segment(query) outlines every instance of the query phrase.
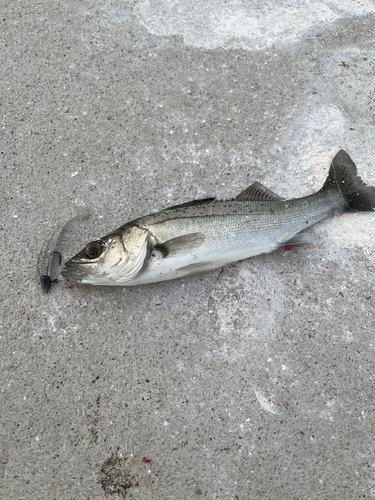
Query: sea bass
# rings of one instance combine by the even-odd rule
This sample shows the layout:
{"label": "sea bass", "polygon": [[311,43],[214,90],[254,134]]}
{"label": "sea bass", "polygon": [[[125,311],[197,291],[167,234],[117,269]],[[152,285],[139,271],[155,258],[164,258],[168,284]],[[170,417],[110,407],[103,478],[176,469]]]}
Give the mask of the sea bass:
{"label": "sea bass", "polygon": [[131,286],[174,279],[218,268],[230,263],[275,250],[281,247],[304,245],[305,239],[303,230],[329,216],[354,211],[371,211],[375,209],[375,187],[367,186],[357,174],[356,166],[347,153],[341,149],[332,160],[328,176],[322,188],[317,193],[301,198],[285,200],[256,181],[234,199],[226,201],[219,201],[212,198],[191,201],[129,222],[107,235],[87,244],[83,250],[65,264],[61,274],[66,280],[77,283],[96,285]]}

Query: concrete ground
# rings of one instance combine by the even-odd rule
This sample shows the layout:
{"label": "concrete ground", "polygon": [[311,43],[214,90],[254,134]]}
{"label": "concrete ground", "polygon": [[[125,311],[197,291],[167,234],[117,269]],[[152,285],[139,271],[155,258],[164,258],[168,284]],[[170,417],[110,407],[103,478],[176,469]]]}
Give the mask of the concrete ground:
{"label": "concrete ground", "polygon": [[353,214],[329,219],[311,229],[315,244],[307,250],[264,255],[192,278],[133,288],[95,287],[66,288],[54,286],[49,295],[42,294],[36,272],[37,255],[53,226],[81,206],[90,210],[90,219],[72,223],[59,247],[66,260],[88,242],[138,216],[193,199],[207,197],[232,198],[256,179],[287,198],[315,192],[324,182],[331,157],[341,146],[353,157],[364,180],[375,184],[375,4],[370,0],[226,2],[219,0],[134,1],[104,0],[51,2],[44,0],[5,1],[0,5],[1,219],[1,388],[0,467],[1,499],[156,499],[354,499],[375,497],[374,371],[375,355],[375,214]]}

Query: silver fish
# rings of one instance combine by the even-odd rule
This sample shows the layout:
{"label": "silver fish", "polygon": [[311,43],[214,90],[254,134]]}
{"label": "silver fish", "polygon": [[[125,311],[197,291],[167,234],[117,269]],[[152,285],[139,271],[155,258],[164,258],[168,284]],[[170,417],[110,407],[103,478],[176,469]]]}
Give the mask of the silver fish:
{"label": "silver fish", "polygon": [[218,268],[230,263],[264,253],[269,253],[281,247],[305,245],[306,236],[300,232],[328,216],[353,211],[370,211],[375,209],[375,187],[367,186],[357,175],[356,166],[347,153],[341,149],[332,161],[327,179],[320,191],[312,195],[286,201],[256,181],[233,200],[219,201],[212,198],[185,203],[129,222],[106,236],[87,244],[83,250],[65,264],[62,274],[65,279],[78,283],[97,285],[131,286],[174,279]]}

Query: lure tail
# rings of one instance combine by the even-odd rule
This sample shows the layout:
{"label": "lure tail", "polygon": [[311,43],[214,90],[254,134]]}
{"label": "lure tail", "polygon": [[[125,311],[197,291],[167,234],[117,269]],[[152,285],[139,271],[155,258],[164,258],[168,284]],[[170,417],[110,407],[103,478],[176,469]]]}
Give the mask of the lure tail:
{"label": "lure tail", "polygon": [[348,154],[341,149],[335,156],[332,161],[327,179],[321,190],[338,190],[341,194],[348,211],[370,211],[375,210],[375,187],[366,185],[358,175],[356,166]]}

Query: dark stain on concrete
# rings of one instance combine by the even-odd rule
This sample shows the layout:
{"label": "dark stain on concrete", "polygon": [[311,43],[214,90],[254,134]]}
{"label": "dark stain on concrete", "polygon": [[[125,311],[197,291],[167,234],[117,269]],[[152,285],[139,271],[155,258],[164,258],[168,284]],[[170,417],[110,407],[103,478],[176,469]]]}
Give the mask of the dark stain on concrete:
{"label": "dark stain on concrete", "polygon": [[0,478],[3,478],[5,471],[6,466],[8,462],[8,454],[9,456],[8,450],[4,445],[0,444]]}
{"label": "dark stain on concrete", "polygon": [[99,476],[99,482],[106,495],[114,495],[116,494],[121,496],[126,499],[126,495],[129,489],[139,486],[139,484],[135,477],[130,474],[126,467],[126,463],[127,459],[119,457],[118,452],[112,453],[111,457],[104,462],[98,474]]}
{"label": "dark stain on concrete", "polygon": [[90,431],[92,438],[93,443],[97,445],[98,439],[98,428],[100,417],[100,404],[101,398],[99,395],[96,400],[96,404],[92,403],[89,403],[88,409],[88,413],[87,417],[90,423],[89,431]]}

